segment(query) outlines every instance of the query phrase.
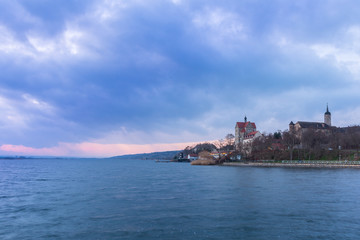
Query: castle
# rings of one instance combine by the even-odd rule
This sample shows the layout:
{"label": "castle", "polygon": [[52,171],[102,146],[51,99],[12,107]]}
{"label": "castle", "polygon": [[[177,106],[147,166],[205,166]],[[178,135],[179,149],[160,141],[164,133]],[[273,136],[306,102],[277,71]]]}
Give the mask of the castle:
{"label": "castle", "polygon": [[302,133],[308,129],[321,130],[319,131],[328,132],[335,128],[331,125],[331,114],[329,111],[328,104],[326,110],[326,111],[324,114],[324,122],[313,122],[299,121],[294,124],[293,121],[290,122],[289,127],[289,132],[296,133],[296,134],[301,136]]}
{"label": "castle", "polygon": [[238,144],[244,144],[249,143],[254,139],[259,136],[261,136],[260,132],[256,130],[256,124],[253,122],[247,121],[247,117],[245,115],[244,122],[237,122],[235,126],[235,145],[236,147],[240,145]]}
{"label": "castle", "polygon": [[[289,127],[289,132],[296,134],[300,138],[304,132],[309,129],[312,129],[317,131],[321,131],[325,133],[330,133],[338,128],[331,126],[331,113],[327,104],[326,111],[324,114],[324,122],[315,122],[299,121],[294,124],[293,121],[290,122]],[[236,122],[235,129],[235,147],[238,148],[242,144],[249,144],[256,138],[261,136],[260,132],[256,130],[256,123],[248,121],[246,115],[243,122]]]}

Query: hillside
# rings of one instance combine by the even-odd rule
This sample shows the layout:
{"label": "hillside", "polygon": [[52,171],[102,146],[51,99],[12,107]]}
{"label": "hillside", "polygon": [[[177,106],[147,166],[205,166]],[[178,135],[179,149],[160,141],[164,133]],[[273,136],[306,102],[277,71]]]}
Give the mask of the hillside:
{"label": "hillside", "polygon": [[152,160],[171,160],[179,151],[166,151],[164,152],[155,152],[151,153],[135,154],[115,156],[111,158],[122,159],[133,159]]}

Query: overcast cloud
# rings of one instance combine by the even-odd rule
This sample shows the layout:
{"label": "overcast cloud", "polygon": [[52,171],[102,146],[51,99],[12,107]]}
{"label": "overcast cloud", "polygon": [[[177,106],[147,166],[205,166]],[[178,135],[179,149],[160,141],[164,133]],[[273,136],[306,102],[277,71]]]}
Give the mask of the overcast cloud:
{"label": "overcast cloud", "polygon": [[107,156],[136,152],[172,149],[194,142],[218,139],[234,131],[235,121],[242,121],[245,113],[250,121],[254,121],[261,132],[272,132],[286,129],[289,122],[298,120],[321,121],[328,102],[335,126],[359,125],[360,109],[360,3],[354,0],[294,1],[237,1],[139,0],[129,1],[113,0],[73,1],[51,0],[0,1],[0,63],[2,71],[0,79],[0,153],[4,155],[19,154],[42,155]]}

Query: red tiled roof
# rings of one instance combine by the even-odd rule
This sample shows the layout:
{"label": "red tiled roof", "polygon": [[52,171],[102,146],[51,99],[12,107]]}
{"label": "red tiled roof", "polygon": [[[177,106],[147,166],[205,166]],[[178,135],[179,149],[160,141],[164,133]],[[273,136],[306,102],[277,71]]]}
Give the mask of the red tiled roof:
{"label": "red tiled roof", "polygon": [[246,139],[253,138],[255,135],[255,134],[259,132],[260,131],[254,131],[252,132],[251,132],[245,136]]}
{"label": "red tiled roof", "polygon": [[244,128],[245,126],[245,122],[238,122],[236,123],[238,128]]}
{"label": "red tiled roof", "polygon": [[244,128],[248,126],[250,124],[252,125],[250,126],[256,129],[256,124],[252,122],[245,122],[247,123],[243,122],[238,122],[236,123],[238,128]]}

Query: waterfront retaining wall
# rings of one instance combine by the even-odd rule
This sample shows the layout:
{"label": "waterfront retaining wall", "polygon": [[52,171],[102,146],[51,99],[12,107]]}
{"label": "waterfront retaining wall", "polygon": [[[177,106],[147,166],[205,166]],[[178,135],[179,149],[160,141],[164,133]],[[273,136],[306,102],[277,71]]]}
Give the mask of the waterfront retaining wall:
{"label": "waterfront retaining wall", "polygon": [[360,170],[360,164],[351,164],[347,162],[341,163],[331,163],[330,161],[327,163],[323,161],[321,161],[314,163],[307,163],[297,162],[297,163],[289,161],[289,163],[286,162],[282,163],[266,163],[246,162],[241,163],[239,162],[229,162],[223,163],[223,166],[229,166],[250,167],[281,167],[302,168],[359,168]]}

